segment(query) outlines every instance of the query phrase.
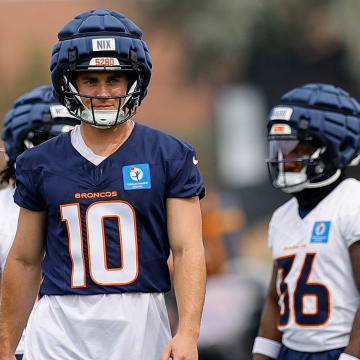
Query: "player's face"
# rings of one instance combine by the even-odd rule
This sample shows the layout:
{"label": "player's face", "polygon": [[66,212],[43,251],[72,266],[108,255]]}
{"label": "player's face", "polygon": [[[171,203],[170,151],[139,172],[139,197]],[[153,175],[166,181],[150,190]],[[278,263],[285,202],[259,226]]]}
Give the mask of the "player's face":
{"label": "player's face", "polygon": [[[113,72],[107,71],[101,72],[97,72],[81,72],[77,74],[76,81],[78,92],[81,94],[89,96],[100,96],[104,97],[125,96],[127,92],[128,80],[126,75],[122,72],[115,71]],[[92,99],[92,101],[88,98],[82,97],[82,102],[88,109],[99,110],[117,110],[124,100],[125,99]]]}
{"label": "player's face", "polygon": [[295,161],[294,160],[303,158],[308,157],[316,150],[314,146],[308,142],[302,142],[300,141],[293,150],[288,153],[285,158],[284,169],[287,172],[299,172],[304,166],[303,162]]}

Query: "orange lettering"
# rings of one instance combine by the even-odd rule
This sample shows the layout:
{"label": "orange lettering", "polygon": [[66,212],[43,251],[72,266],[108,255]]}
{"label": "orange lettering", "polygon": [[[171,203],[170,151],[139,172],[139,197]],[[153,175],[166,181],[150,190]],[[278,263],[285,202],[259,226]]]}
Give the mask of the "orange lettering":
{"label": "orange lettering", "polygon": [[84,199],[99,198],[114,197],[118,196],[118,192],[116,191],[108,191],[106,192],[97,192],[79,193],[75,193],[74,196],[77,199],[82,198],[80,199],[86,198]]}

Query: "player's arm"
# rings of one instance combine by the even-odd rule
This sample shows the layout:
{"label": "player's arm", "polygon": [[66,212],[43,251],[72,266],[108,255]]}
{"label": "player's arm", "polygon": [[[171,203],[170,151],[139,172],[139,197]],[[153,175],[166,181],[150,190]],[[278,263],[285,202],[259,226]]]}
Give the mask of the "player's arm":
{"label": "player's arm", "polygon": [[[280,349],[282,337],[282,333],[277,328],[277,323],[278,325],[280,315],[278,301],[278,295],[276,289],[277,268],[276,263],[274,263],[273,270],[268,292],[262,314],[258,334],[254,344],[253,353],[253,360],[268,360],[277,358],[275,355]],[[274,356],[269,356],[263,354],[274,354]]]}
{"label": "player's arm", "polygon": [[36,212],[21,208],[19,216],[17,231],[13,245],[9,253],[5,267],[3,276],[1,310],[0,333],[0,360],[13,359],[16,347],[20,339],[21,335],[38,294],[41,278],[41,264],[44,253],[44,241],[46,222],[46,212],[42,211]]}
{"label": "player's arm", "polygon": [[197,340],[199,335],[200,323],[205,293],[206,277],[206,273],[204,249],[202,239],[202,229],[200,203],[198,197],[190,198],[171,198],[167,199],[167,219],[169,240],[173,255],[174,271],[174,285],[179,314],[179,324],[177,333],[167,346],[160,360],[168,360],[170,356],[175,360],[197,360]]}
{"label": "player's arm", "polygon": [[[353,322],[352,330],[351,331],[349,344],[345,350],[345,354],[350,355],[356,358],[360,358],[360,306],[359,306]],[[359,267],[360,261],[360,241],[357,241],[350,246],[349,250],[355,283],[360,294],[360,265]],[[344,360],[348,358],[342,354],[340,358]]]}

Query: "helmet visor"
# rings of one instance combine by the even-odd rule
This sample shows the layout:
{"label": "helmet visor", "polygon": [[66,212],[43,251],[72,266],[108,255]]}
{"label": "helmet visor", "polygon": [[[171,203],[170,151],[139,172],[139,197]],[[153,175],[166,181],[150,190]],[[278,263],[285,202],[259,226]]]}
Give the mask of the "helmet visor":
{"label": "helmet visor", "polygon": [[311,156],[314,152],[316,150],[312,143],[308,141],[274,139],[269,139],[269,158],[266,160],[269,174],[272,184],[277,188],[290,188],[304,183],[308,180],[306,173],[308,166],[312,164],[311,160]]}

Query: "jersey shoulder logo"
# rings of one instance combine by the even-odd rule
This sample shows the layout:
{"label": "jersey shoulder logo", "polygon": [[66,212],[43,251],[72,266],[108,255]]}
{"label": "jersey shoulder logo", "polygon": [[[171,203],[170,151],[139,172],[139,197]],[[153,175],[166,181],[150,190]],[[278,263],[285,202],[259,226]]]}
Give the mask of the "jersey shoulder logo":
{"label": "jersey shoulder logo", "polygon": [[329,221],[319,221],[314,223],[314,225],[310,242],[313,243],[328,243],[329,234],[331,222]]}
{"label": "jersey shoulder logo", "polygon": [[149,164],[145,163],[146,164],[138,164],[126,166],[122,167],[124,186],[124,190],[132,190],[147,189],[151,189],[151,182],[150,169]]}

